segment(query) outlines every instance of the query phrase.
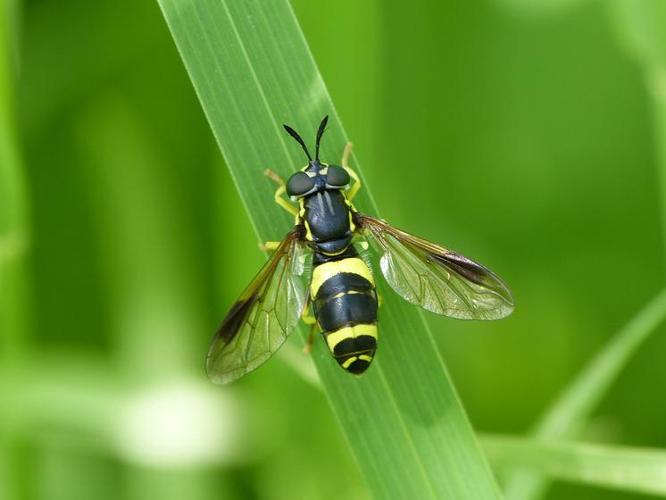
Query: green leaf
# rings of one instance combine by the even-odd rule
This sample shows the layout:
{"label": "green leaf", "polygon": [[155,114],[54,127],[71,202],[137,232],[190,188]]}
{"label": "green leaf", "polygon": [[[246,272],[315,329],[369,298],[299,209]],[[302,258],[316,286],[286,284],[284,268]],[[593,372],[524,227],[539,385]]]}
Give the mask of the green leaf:
{"label": "green leaf", "polygon": [[663,25],[666,21],[666,4],[660,0],[644,0],[637,2],[630,0],[613,0],[609,4],[618,39],[628,53],[647,66],[666,66],[666,29]]}
{"label": "green leaf", "polygon": [[[198,357],[190,338],[191,332],[203,331],[197,286],[187,264],[196,258],[192,248],[193,234],[180,215],[184,210],[175,194],[178,189],[168,170],[162,167],[168,160],[162,158],[151,137],[142,126],[131,106],[122,98],[109,96],[89,105],[91,111],[80,116],[76,130],[80,153],[86,164],[84,181],[91,195],[91,214],[100,244],[100,266],[106,283],[105,300],[115,312],[109,323],[116,340],[117,354],[126,367],[126,373],[132,373],[142,380],[166,378],[188,366],[198,366]],[[154,356],[156,335],[160,338],[160,356]],[[146,229],[150,227],[150,236],[146,237]]]}
{"label": "green leaf", "polygon": [[[17,53],[17,15],[18,1],[0,0],[0,363],[3,367],[12,365],[22,358],[30,326],[29,315],[29,295],[27,254],[29,245],[28,206],[24,175],[24,168],[17,128],[14,93]],[[18,495],[18,486],[16,464],[20,455],[17,436],[4,425],[0,433],[0,498],[11,498]]]}
{"label": "green leaf", "polygon": [[[587,419],[607,392],[629,360],[647,337],[663,322],[666,315],[666,288],[651,301],[604,347],[569,385],[540,420],[530,435],[539,440],[551,440],[573,438],[584,425]],[[546,490],[548,485],[544,478],[533,471],[516,471],[507,481],[506,492],[508,499],[531,499],[540,498]]]}
{"label": "green leaf", "polygon": [[[326,113],[332,117],[322,148],[322,158],[338,160],[347,139],[329,96],[287,0],[237,2],[222,0],[160,0],[160,5],[260,241],[280,239],[294,222],[273,201],[274,186],[261,172],[268,166],[284,177],[304,164],[301,150],[281,129],[281,123],[289,123],[311,140],[317,124]],[[450,498],[459,500],[499,498],[498,489],[448,376],[433,339],[419,311],[399,299],[378,279],[383,302],[380,312],[380,345],[376,362],[361,379],[342,372],[319,341],[312,355],[328,397],[375,498]],[[366,187],[357,200],[360,210],[378,214]],[[302,425],[315,425],[304,414]],[[237,283],[239,293],[244,284]]]}
{"label": "green leaf", "polygon": [[[593,410],[636,350],[645,339],[663,320],[666,313],[666,290],[663,290],[614,338],[568,387],[535,427],[532,436],[542,439],[554,439],[575,436]],[[666,78],[664,41],[666,37],[663,21],[666,17],[666,9],[664,3],[658,0],[646,0],[642,2],[633,2],[629,0],[615,0],[608,5],[612,13],[618,39],[625,49],[643,65],[649,90],[651,94],[653,107],[662,218],[662,238],[666,243]],[[529,471],[518,471],[507,480],[506,495],[513,500],[537,500],[543,496],[549,485],[544,478]]]}
{"label": "green leaf", "polygon": [[591,485],[666,496],[666,451],[660,450],[564,442],[539,441],[501,436],[484,436],[481,441],[493,466],[500,468],[516,466],[546,475],[551,478]]}
{"label": "green leaf", "polygon": [[14,92],[15,68],[13,54],[15,50],[15,4],[7,0],[0,0],[0,356],[10,359],[18,352],[28,329],[28,314],[27,265],[26,258],[29,237],[26,192],[23,164],[16,125]]}
{"label": "green leaf", "polygon": [[629,0],[615,0],[609,4],[616,35],[620,44],[642,67],[651,102],[654,131],[654,140],[657,156],[658,180],[661,206],[662,240],[666,245],[666,3],[660,0],[644,0],[640,2]]}

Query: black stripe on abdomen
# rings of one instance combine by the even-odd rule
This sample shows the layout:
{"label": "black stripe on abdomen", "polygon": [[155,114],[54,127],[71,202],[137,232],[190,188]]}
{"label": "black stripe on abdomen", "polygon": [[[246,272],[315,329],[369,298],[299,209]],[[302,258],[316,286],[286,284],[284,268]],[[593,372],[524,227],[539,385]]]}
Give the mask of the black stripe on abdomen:
{"label": "black stripe on abdomen", "polygon": [[323,331],[327,332],[336,330],[346,326],[352,326],[358,324],[376,323],[377,304],[374,294],[364,293],[349,292],[340,292],[339,294],[328,299],[316,302],[315,313],[319,324]]}
{"label": "black stripe on abdomen", "polygon": [[[346,272],[342,271],[331,276],[319,286],[316,296],[313,301],[313,311],[331,352],[339,364],[346,370],[356,374],[363,373],[369,366],[377,348],[377,298],[374,286],[367,278],[354,272]],[[352,265],[358,270],[359,265],[366,265],[360,259]]]}

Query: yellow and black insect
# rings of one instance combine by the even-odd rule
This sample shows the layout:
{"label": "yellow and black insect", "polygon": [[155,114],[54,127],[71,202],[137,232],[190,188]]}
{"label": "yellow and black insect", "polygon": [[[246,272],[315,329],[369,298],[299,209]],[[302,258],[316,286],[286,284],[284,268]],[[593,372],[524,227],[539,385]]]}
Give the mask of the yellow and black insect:
{"label": "yellow and black insect", "polygon": [[[459,254],[395,228],[382,220],[359,213],[351,202],[362,184],[348,164],[352,144],[346,145],[340,166],[325,163],[319,160],[320,142],[329,117],[325,117],[318,128],[314,160],[299,134],[288,125],[283,127],[301,146],[308,158],[308,164],[290,177],[286,183],[270,170],[266,174],[279,184],[274,201],[295,216],[295,226],[281,242],[267,242],[264,247],[275,252],[229,311],[212,341],[206,364],[208,375],[215,382],[228,383],[255,369],[273,355],[296,327],[301,317],[313,327],[317,324],[333,356],[343,369],[359,375],[368,368],[376,352],[378,335],[377,324],[378,301],[373,274],[367,262],[357,251],[354,240],[361,237],[370,242],[381,255],[380,268],[389,285],[406,300],[432,312],[455,318],[493,320],[507,316],[513,309],[512,296],[506,284],[491,271]],[[285,193],[297,206],[282,197]]]}

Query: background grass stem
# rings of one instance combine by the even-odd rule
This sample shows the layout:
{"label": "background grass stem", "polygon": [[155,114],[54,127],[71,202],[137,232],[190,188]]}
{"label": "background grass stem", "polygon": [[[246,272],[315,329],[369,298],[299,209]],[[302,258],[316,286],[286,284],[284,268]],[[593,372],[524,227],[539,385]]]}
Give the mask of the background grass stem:
{"label": "background grass stem", "polygon": [[[666,317],[666,288],[660,292],[622,328],[584,368],[565,389],[545,413],[530,434],[533,439],[544,440],[571,439],[577,437],[578,433],[586,424],[592,412],[598,405],[636,351],[649,336],[658,329]],[[542,497],[548,487],[548,482],[539,474],[532,471],[517,471],[507,478],[505,489],[507,497],[512,499],[531,500]]]}
{"label": "background grass stem", "polygon": [[554,480],[580,483],[585,485],[616,489],[660,496],[666,496],[666,450],[635,448],[581,443],[563,440],[545,441],[503,436],[484,436],[481,441],[490,461],[497,469],[516,467],[525,468]]}

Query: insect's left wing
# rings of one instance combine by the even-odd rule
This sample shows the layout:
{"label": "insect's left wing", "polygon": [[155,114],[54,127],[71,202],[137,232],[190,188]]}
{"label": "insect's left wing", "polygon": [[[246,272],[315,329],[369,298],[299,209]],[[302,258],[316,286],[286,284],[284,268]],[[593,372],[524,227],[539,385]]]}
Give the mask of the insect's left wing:
{"label": "insect's left wing", "polygon": [[393,227],[381,220],[368,216],[356,214],[357,222],[363,233],[378,249],[381,254],[380,266],[383,274],[392,288],[406,300],[432,312],[460,319],[472,319],[491,320],[503,318],[513,312],[514,304],[511,294],[506,284],[496,275],[486,268],[459,254]]}
{"label": "insect's left wing", "polygon": [[305,260],[304,246],[301,241],[299,227],[289,233],[230,310],[213,338],[206,361],[206,367],[209,378],[215,382],[224,384],[235,380],[258,367],[271,357],[284,342],[297,325],[307,299],[306,285],[308,270]]}

